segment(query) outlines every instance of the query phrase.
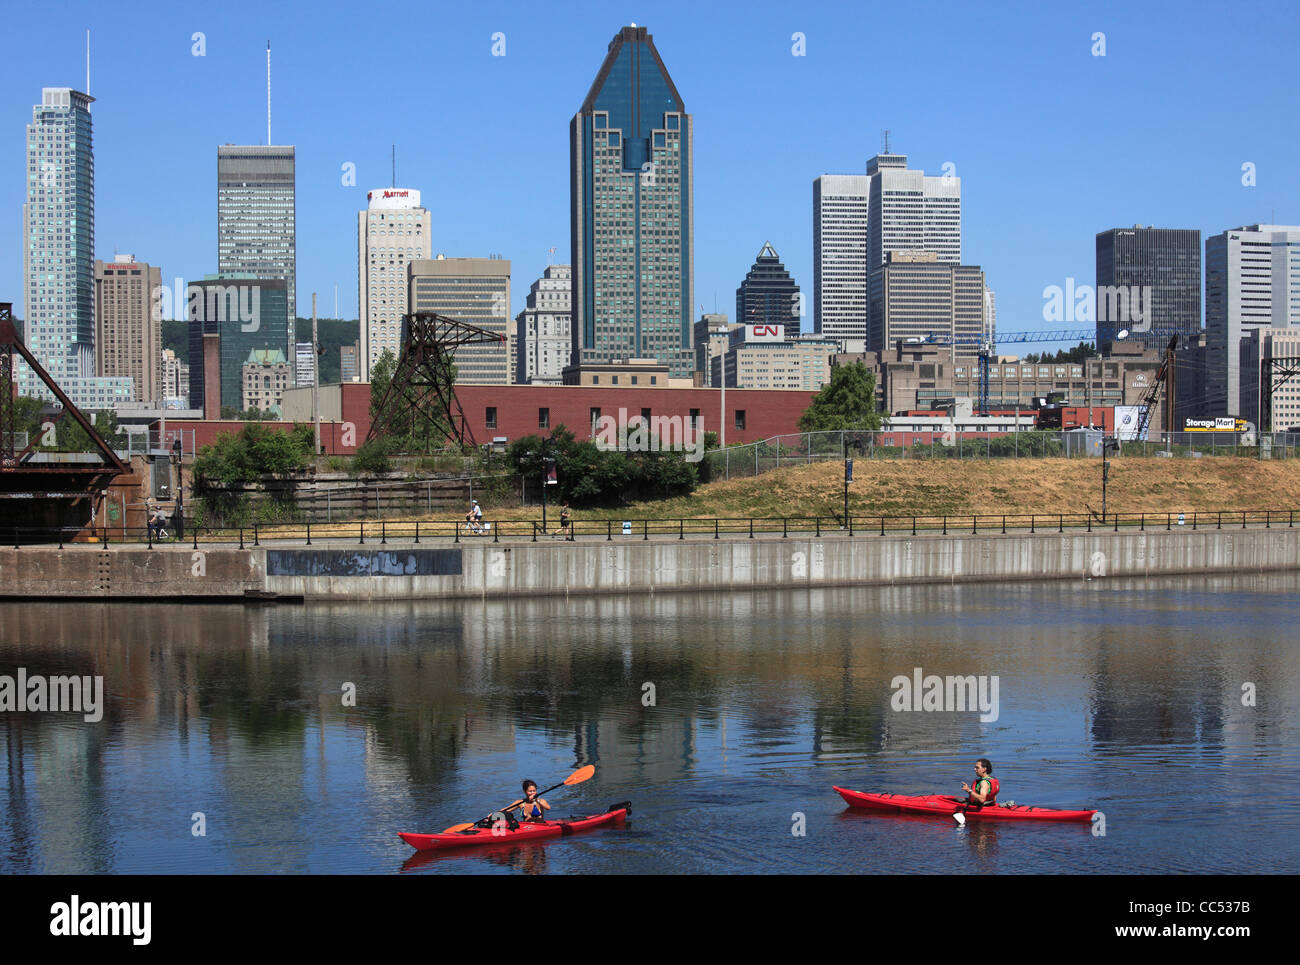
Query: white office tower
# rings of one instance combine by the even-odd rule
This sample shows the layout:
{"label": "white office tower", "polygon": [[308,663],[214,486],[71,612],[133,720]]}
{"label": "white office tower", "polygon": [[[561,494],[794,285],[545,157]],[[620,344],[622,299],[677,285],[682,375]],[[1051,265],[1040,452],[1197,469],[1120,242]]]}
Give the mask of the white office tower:
{"label": "white office tower", "polygon": [[572,269],[570,265],[550,265],[541,278],[533,282],[524,309],[516,318],[514,381],[520,384],[562,384],[562,369],[570,363],[572,351],[571,321]]}
{"label": "white office tower", "polygon": [[1240,367],[1242,340],[1256,329],[1300,326],[1300,226],[1256,225],[1229,230],[1206,239],[1205,265],[1206,349],[1206,378],[1204,410],[1207,415],[1237,415],[1258,409],[1258,397],[1244,398]]}
{"label": "white office tower", "polygon": [[362,381],[369,382],[374,364],[387,348],[396,359],[401,353],[402,318],[408,307],[408,266],[412,261],[429,259],[431,255],[431,214],[421,206],[419,190],[390,188],[368,192],[368,208],[358,213],[358,280]]}
{"label": "white office tower", "polygon": [[[884,153],[869,160],[866,175],[824,175],[814,180],[814,331],[825,336],[857,341],[867,339],[870,277],[894,251],[932,251],[940,263],[961,264],[961,180],[954,175],[928,176],[921,170],[908,170],[906,155]],[[867,343],[868,350],[882,348]]]}
{"label": "white office tower", "polygon": [[828,175],[817,177],[813,183],[814,305],[814,331],[819,335],[841,339],[865,340],[867,301],[867,240],[870,179],[864,175]]}
{"label": "white office tower", "polygon": [[984,294],[984,307],[985,317],[984,338],[990,347],[996,348],[996,310],[995,293],[986,287]]}
{"label": "white office tower", "polygon": [[868,220],[868,263],[873,270],[883,264],[890,252],[914,250],[934,252],[941,263],[961,264],[961,181],[955,176],[926,176],[923,171],[907,169],[907,156],[894,154],[880,154],[868,161],[867,174],[871,181]]}

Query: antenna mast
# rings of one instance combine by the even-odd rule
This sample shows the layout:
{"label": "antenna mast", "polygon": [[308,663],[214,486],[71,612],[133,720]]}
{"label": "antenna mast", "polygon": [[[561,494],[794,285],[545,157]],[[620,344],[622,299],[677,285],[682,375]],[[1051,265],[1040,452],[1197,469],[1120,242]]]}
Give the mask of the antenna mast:
{"label": "antenna mast", "polygon": [[270,146],[272,142],[271,137],[271,47],[269,39],[267,45],[267,145]]}
{"label": "antenna mast", "polygon": [[86,35],[86,86],[85,93],[90,96],[90,30],[87,28]]}
{"label": "antenna mast", "polygon": [[392,146],[392,187],[396,188],[395,163],[395,142]]}

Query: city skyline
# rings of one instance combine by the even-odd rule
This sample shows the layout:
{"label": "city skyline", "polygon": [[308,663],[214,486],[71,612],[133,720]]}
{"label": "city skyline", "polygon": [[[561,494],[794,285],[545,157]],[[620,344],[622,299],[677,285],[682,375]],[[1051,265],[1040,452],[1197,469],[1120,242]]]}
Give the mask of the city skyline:
{"label": "city skyline", "polygon": [[[827,15],[813,11],[791,18],[761,9],[720,48],[707,34],[714,17],[697,24],[671,5],[647,24],[706,135],[696,138],[696,293],[690,314],[727,308],[736,282],[751,262],[754,237],[771,239],[794,277],[812,278],[810,182],[823,173],[861,170],[880,147],[880,129],[892,127],[892,146],[918,168],[942,174],[950,163],[964,181],[963,258],[982,265],[999,293],[1002,332],[1041,327],[1044,286],[1093,282],[1095,233],[1118,225],[1141,223],[1197,228],[1205,238],[1242,223],[1295,223],[1296,191],[1281,175],[1296,138],[1267,122],[1283,105],[1254,102],[1237,111],[1208,144],[1190,117],[1226,99],[1183,82],[1188,54],[1211,35],[1192,29],[1156,44],[1153,29],[1119,8],[1092,14],[991,15],[975,41],[1008,53],[996,69],[977,74],[964,66],[963,16],[925,42],[939,64],[936,77],[912,91],[891,86],[865,110],[842,93],[844,44]],[[438,47],[483,88],[446,113],[457,146],[449,150],[402,119],[367,117],[361,107],[378,88],[319,76],[308,51],[277,44],[275,140],[298,146],[300,287],[327,293],[338,283],[341,305],[356,304],[354,219],[367,189],[389,180],[391,144],[398,143],[398,181],[423,190],[436,225],[432,248],[452,256],[500,255],[512,259],[524,279],[541,274],[549,247],[564,247],[567,213],[565,122],[579,103],[610,34],[637,17],[502,15],[501,31],[478,16],[439,13]],[[96,259],[124,250],[162,267],[164,284],[213,272],[210,151],[222,142],[258,143],[265,134],[265,36],[285,31],[286,19],[273,14],[244,31],[204,34],[202,56],[195,56],[197,26],[167,12],[146,36],[159,55],[144,65],[107,56],[128,34],[87,6],[78,15],[95,37],[96,171],[99,193]],[[14,24],[38,40],[14,62],[33,85],[82,84],[83,25],[49,36],[21,11]],[[1077,122],[1114,90],[1147,75],[1153,57],[1169,68],[1147,93],[1168,108],[1157,121],[1120,119],[1101,133]],[[932,103],[935,86],[959,81],[972,99],[1034,115],[1034,132],[1020,132],[996,113],[966,119]],[[1276,35],[1255,23],[1214,33],[1214,50],[1221,56],[1268,50]],[[0,282],[25,317],[17,237],[0,237]],[[781,116],[790,129],[779,152],[747,150],[764,124],[797,102],[801,111]],[[538,146],[508,184],[496,151],[514,133]],[[12,151],[0,158],[1,197],[21,202],[21,158]],[[315,39],[334,50],[364,43],[377,27],[351,38],[336,25],[321,23]],[[1056,83],[1057,91],[990,92],[1026,74]],[[558,64],[543,55],[549,41],[567,32],[574,56]],[[4,109],[14,122],[30,96],[9,84]],[[469,121],[488,108],[511,121],[499,131]],[[1125,141],[1124,164],[1097,165],[1096,156]],[[158,96],[157,109],[137,118],[141,87]],[[1094,56],[1092,34],[1106,26],[1106,56]],[[528,78],[544,60],[549,81],[531,87]],[[1018,23],[1018,45],[998,38],[1007,24]],[[852,123],[831,130],[827,123],[847,112]],[[502,57],[493,57],[493,34],[501,33]],[[760,78],[768,82],[762,99],[751,96]],[[809,304],[800,330],[813,330]],[[163,142],[165,152],[132,147]],[[523,306],[518,284],[511,316]]]}

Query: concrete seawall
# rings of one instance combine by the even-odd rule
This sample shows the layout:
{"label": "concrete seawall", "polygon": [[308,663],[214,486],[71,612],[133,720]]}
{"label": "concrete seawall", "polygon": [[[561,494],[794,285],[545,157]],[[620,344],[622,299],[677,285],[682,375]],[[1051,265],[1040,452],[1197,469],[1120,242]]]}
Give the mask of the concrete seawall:
{"label": "concrete seawall", "polygon": [[0,549],[0,597],[34,599],[67,598],[152,599],[309,599],[362,600],[499,597],[861,585],[1014,581],[1300,570],[1300,528],[1267,529],[992,535],[811,537],[711,540],[549,543],[389,544],[381,548],[344,544],[245,548],[202,546],[197,551],[181,546],[150,549],[134,546]]}

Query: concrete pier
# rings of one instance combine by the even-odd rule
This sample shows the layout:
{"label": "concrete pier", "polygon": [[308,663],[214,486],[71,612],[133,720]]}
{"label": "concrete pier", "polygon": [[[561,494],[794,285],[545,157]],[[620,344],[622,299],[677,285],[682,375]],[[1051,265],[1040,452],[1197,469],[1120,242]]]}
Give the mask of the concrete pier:
{"label": "concrete pier", "polygon": [[357,545],[350,543],[282,544],[243,548],[208,544],[147,548],[137,545],[0,548],[0,598],[86,598],[175,600],[182,599],[386,600],[764,589],[837,586],[1022,581],[1300,570],[1300,528],[1271,528],[1033,534],[801,536],[788,538],[588,541]]}

